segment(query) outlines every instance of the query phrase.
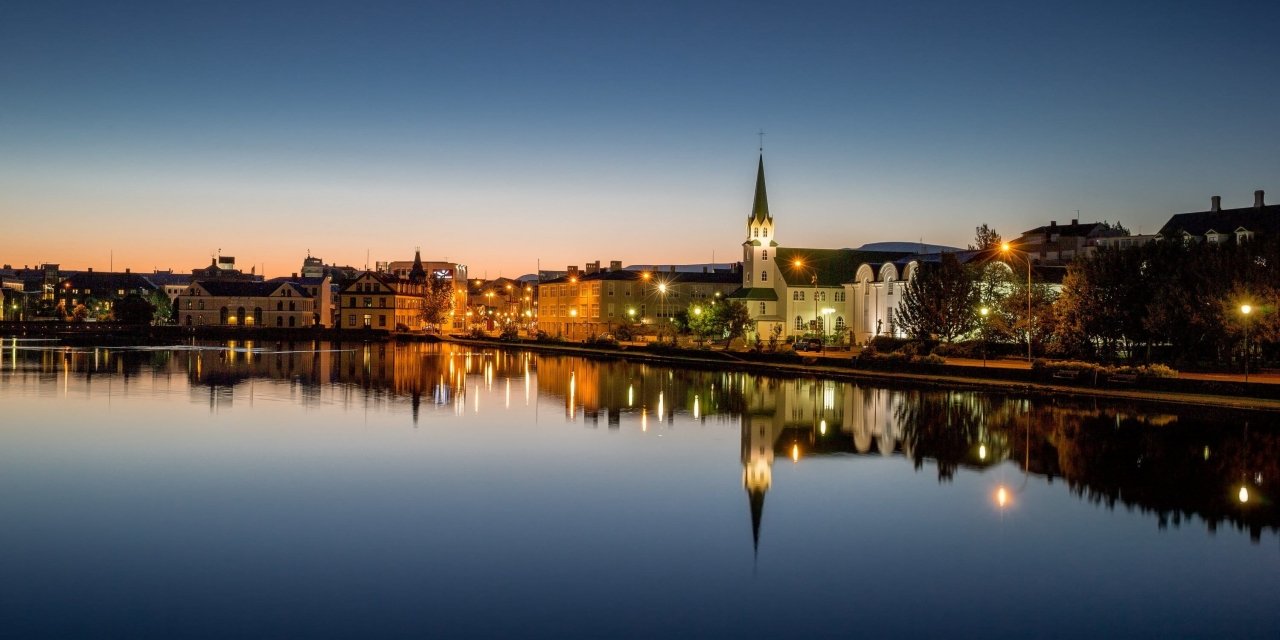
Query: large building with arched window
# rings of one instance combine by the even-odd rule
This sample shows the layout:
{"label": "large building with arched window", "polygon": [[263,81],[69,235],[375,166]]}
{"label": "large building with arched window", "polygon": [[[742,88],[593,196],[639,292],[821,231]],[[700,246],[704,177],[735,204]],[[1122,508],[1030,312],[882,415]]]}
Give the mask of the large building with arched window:
{"label": "large building with arched window", "polygon": [[861,305],[851,295],[850,283],[854,282],[861,266],[868,264],[893,264],[914,254],[909,251],[883,251],[859,249],[824,249],[783,247],[775,236],[775,223],[768,206],[762,154],[759,161],[752,211],[747,220],[747,237],[743,244],[743,266],[741,287],[728,295],[729,299],[740,301],[746,305],[754,322],[756,335],[764,341],[771,337],[821,336],[836,341],[859,340],[854,320],[860,317]]}

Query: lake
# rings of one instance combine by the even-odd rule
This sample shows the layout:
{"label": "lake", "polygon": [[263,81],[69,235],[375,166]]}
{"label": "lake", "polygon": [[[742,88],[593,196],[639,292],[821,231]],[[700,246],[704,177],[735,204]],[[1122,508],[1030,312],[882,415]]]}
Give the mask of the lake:
{"label": "lake", "polygon": [[228,343],[146,348],[94,348],[5,339],[0,357],[0,635],[16,637],[440,637],[1153,636],[1280,637],[1280,434],[1276,414],[1179,406],[931,389],[797,377],[789,378],[441,344]]}

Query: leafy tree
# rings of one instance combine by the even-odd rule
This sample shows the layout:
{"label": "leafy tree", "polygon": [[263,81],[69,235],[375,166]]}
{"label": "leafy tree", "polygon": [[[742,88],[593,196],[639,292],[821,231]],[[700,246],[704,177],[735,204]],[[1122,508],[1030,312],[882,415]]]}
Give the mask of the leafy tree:
{"label": "leafy tree", "polygon": [[713,306],[711,327],[713,335],[719,335],[725,338],[730,342],[737,338],[742,338],[746,336],[748,328],[752,321],[747,306],[739,300],[726,300]]}
{"label": "leafy tree", "polygon": [[152,306],[154,310],[153,315],[154,321],[158,324],[168,324],[174,320],[174,308],[172,303],[167,294],[162,290],[157,289],[149,294],[146,299]]}
{"label": "leafy tree", "polygon": [[894,322],[914,337],[920,339],[939,339],[950,342],[974,330],[977,325],[976,309],[978,300],[978,293],[972,273],[959,262],[954,254],[943,254],[939,264],[921,264],[904,290],[898,308],[894,313]]}
{"label": "leafy tree", "polygon": [[423,323],[438,330],[448,314],[453,308],[453,288],[452,281],[434,275],[427,281],[423,302],[421,317]]}
{"label": "leafy tree", "polygon": [[714,333],[715,328],[714,318],[715,312],[713,308],[705,309],[701,307],[695,307],[693,312],[687,315],[687,322],[688,330],[693,333],[698,343],[702,344],[708,337]]}
{"label": "leafy tree", "polygon": [[1002,237],[996,230],[985,223],[975,229],[975,239],[973,244],[969,245],[969,250],[992,250],[1000,247],[1003,241]]}
{"label": "leafy tree", "polygon": [[116,302],[114,310],[114,319],[127,324],[151,324],[155,313],[155,306],[145,298],[137,294],[130,294]]}
{"label": "leafy tree", "polygon": [[83,322],[87,320],[90,314],[88,307],[84,303],[75,305],[70,315],[70,320],[74,322]]}

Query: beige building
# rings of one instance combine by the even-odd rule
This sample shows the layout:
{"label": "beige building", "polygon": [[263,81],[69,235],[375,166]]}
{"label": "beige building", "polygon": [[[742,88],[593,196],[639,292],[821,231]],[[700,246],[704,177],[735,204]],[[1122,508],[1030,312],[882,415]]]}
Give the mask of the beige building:
{"label": "beige building", "polygon": [[423,281],[397,277],[392,274],[366,271],[339,291],[339,328],[350,330],[364,330],[386,332],[401,332],[420,331],[425,329],[423,313],[427,285]]}
{"label": "beige building", "polygon": [[404,279],[411,279],[415,263],[420,263],[428,280],[436,278],[451,283],[453,289],[451,310],[445,324],[455,330],[463,330],[465,323],[464,313],[468,306],[468,267],[463,264],[445,261],[422,261],[416,252],[414,261],[393,261],[385,263],[378,263],[379,271]]}
{"label": "beige building", "polygon": [[311,327],[318,323],[316,299],[294,282],[195,281],[176,300],[175,316],[181,326],[209,326],[293,328]]}
{"label": "beige building", "polygon": [[621,325],[636,323],[651,325],[662,322],[670,322],[681,309],[695,314],[703,307],[708,307],[738,287],[741,277],[737,270],[708,270],[701,272],[623,270],[619,261],[613,261],[608,269],[600,269],[597,262],[589,264],[586,272],[570,265],[567,275],[540,283],[538,287],[537,327],[548,334],[576,340],[615,332]]}

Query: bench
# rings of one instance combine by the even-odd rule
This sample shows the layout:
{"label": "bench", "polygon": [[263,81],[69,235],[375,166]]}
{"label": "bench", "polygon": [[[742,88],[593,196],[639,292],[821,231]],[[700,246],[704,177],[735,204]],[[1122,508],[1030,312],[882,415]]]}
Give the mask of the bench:
{"label": "bench", "polygon": [[1127,384],[1133,384],[1138,380],[1138,376],[1134,374],[1114,374],[1108,377],[1108,383]]}
{"label": "bench", "polygon": [[1081,370],[1060,370],[1052,374],[1052,378],[1064,380],[1077,380],[1081,374]]}

